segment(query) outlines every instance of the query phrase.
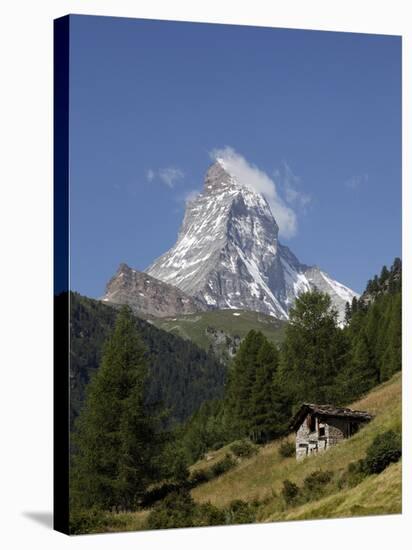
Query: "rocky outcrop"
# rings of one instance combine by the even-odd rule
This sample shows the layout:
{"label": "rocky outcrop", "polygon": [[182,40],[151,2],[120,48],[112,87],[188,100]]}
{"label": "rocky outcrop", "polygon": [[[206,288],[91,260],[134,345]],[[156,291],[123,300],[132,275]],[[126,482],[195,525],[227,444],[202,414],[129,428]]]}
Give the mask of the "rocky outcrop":
{"label": "rocky outcrop", "polygon": [[164,317],[182,314],[188,314],[207,309],[203,303],[188,295],[178,288],[158,280],[147,274],[131,268],[123,262],[119,267],[117,272],[107,284],[105,294],[101,300],[113,304],[128,304],[134,312],[139,315],[145,317],[149,316]]}

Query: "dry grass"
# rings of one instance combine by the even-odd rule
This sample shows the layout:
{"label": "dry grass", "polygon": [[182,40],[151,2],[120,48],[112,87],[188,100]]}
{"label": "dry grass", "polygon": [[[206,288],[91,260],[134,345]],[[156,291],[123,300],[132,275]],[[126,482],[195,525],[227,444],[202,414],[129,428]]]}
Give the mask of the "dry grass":
{"label": "dry grass", "polygon": [[[341,443],[324,454],[316,455],[298,463],[294,458],[282,458],[278,452],[283,439],[262,447],[258,454],[248,459],[244,459],[235,467],[223,475],[193,489],[192,494],[196,502],[210,502],[219,507],[226,507],[232,500],[239,499],[250,502],[256,500],[260,502],[257,514],[257,521],[262,522],[296,520],[401,513],[401,462],[392,465],[379,475],[369,476],[357,486],[350,489],[339,490],[336,482],[340,475],[346,470],[349,463],[363,457],[368,446],[377,434],[389,429],[399,430],[401,425],[401,375],[397,374],[389,381],[378,387],[363,398],[352,404],[352,408],[371,412],[376,417],[352,438]],[[319,469],[333,471],[334,478],[329,487],[327,496],[287,509],[281,495],[283,481],[287,478],[301,487],[306,476]],[[145,530],[146,520],[150,510],[143,510],[135,513],[111,514],[113,525],[105,530],[107,532]],[[230,445],[209,453],[209,461],[205,458],[192,466],[191,470],[202,468],[209,468],[224,457],[229,450]],[[295,439],[293,434],[286,439]]]}
{"label": "dry grass", "polygon": [[266,521],[295,520],[363,516],[367,515],[398,514],[402,512],[402,494],[401,483],[402,479],[401,468],[401,461],[388,467],[382,474],[371,476],[355,487],[301,506],[287,512],[274,514],[268,517]]}
{"label": "dry grass", "polygon": [[[352,408],[369,411],[376,416],[373,420],[350,439],[341,443],[324,454],[316,455],[297,464],[295,458],[282,458],[278,451],[281,441],[264,446],[256,456],[244,461],[229,472],[194,489],[192,493],[197,502],[209,502],[220,507],[227,506],[232,500],[241,498],[246,501],[258,500],[262,502],[258,517],[259,521],[286,518],[283,501],[280,496],[284,480],[288,479],[301,486],[304,478],[315,470],[331,470],[337,478],[347,467],[349,463],[363,457],[367,448],[377,434],[389,429],[399,430],[401,423],[401,378],[400,373],[351,405]],[[367,506],[364,502],[370,490],[370,499],[375,500],[374,491],[381,481],[383,482],[392,475],[398,475],[399,482],[395,483],[393,491],[383,491],[389,500],[376,505],[381,511],[375,513],[392,513],[400,508],[400,465],[389,469],[379,476],[367,479],[361,484],[366,490],[360,494],[361,486],[355,488],[330,497],[330,505],[337,509],[330,512],[333,516],[343,514],[356,504],[356,500],[351,504],[355,494],[359,500],[359,506]],[[215,452],[213,461],[221,459],[227,451],[227,447]],[[310,504],[307,512],[303,511],[298,513],[315,513],[310,506],[314,506],[313,510],[317,509],[314,502]],[[195,466],[204,467],[212,463],[203,461]],[[286,513],[288,519],[292,519],[293,512]],[[322,507],[321,517],[333,517],[325,515]],[[353,509],[348,515],[354,515]]]}

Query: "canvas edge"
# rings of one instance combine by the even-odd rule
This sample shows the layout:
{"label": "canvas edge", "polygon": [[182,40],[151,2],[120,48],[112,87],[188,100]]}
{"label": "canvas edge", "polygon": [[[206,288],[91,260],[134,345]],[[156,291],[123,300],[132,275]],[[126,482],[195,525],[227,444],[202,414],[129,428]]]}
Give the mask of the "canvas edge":
{"label": "canvas edge", "polygon": [[53,411],[53,461],[54,465],[53,488],[53,529],[69,535],[69,91],[70,33],[70,16],[64,16],[53,21],[54,38],[53,55],[54,83],[53,96],[54,102],[53,125],[54,141],[53,164],[53,186],[54,190],[53,205],[54,240],[53,245],[54,295],[53,338],[53,388],[54,392]]}

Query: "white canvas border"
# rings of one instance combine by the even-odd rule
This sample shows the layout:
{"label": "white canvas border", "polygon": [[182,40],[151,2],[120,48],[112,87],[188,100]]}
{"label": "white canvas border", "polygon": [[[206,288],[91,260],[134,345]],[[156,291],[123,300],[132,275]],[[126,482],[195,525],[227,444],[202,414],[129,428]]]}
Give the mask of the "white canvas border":
{"label": "white canvas border", "polygon": [[155,0],[138,2],[131,0],[90,0],[84,1],[44,0],[40,3],[17,1],[3,6],[0,33],[2,62],[1,67],[2,81],[0,109],[2,144],[0,217],[2,242],[1,287],[2,291],[1,350],[2,381],[0,402],[2,434],[1,473],[1,544],[5,548],[43,547],[109,548],[113,545],[122,548],[157,548],[178,546],[183,549],[225,547],[250,548],[260,544],[291,548],[312,545],[317,540],[327,541],[337,550],[373,545],[375,549],[393,547],[406,548],[408,525],[411,519],[410,439],[411,397],[410,355],[411,315],[406,299],[404,312],[404,512],[401,516],[268,524],[264,525],[197,529],[77,537],[72,540],[29,518],[52,510],[52,168],[52,19],[68,13],[78,13],[314,29],[403,35],[403,256],[405,279],[404,298],[411,296],[410,275],[411,192],[406,183],[411,179],[408,154],[410,150],[411,44],[411,28],[408,24],[408,2],[399,0],[388,2],[364,1],[327,2],[319,0],[282,2],[257,0],[251,3],[222,0],[202,2]]}

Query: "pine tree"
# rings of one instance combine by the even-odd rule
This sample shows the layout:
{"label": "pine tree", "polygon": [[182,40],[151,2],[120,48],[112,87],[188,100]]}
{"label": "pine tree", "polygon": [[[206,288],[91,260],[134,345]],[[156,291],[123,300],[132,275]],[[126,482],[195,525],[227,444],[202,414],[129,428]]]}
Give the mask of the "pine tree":
{"label": "pine tree", "polygon": [[398,257],[396,257],[391,267],[391,273],[401,273],[402,271],[402,262],[400,258]]}
{"label": "pine tree", "polygon": [[343,331],[337,327],[337,314],[331,305],[331,300],[329,296],[315,290],[300,295],[290,311],[290,319],[282,349],[280,370],[282,382],[293,400],[294,406],[299,406],[302,401],[324,402],[333,401],[337,398],[337,390],[335,382],[335,377],[345,364],[347,347]]}
{"label": "pine tree", "polygon": [[249,437],[254,441],[258,443],[263,443],[285,432],[290,415],[290,404],[288,398],[282,390],[279,384],[278,377],[279,353],[276,347],[265,338],[262,343],[257,356],[255,380],[251,392],[249,415],[250,422],[249,427]]}
{"label": "pine tree", "polygon": [[351,306],[349,302],[346,302],[345,307],[345,323],[347,324],[350,322],[352,314],[352,310]]}
{"label": "pine tree", "polygon": [[358,311],[358,301],[355,295],[352,300],[351,308],[352,316]]}
{"label": "pine tree", "polygon": [[368,341],[365,331],[362,331],[358,338],[352,354],[351,363],[348,373],[347,383],[348,385],[347,390],[348,394],[347,397],[349,398],[361,395],[365,393],[379,383],[379,374],[377,366],[374,360],[373,353],[369,342]]}
{"label": "pine tree", "polygon": [[380,288],[380,282],[377,275],[375,275],[372,281],[371,288],[370,286],[370,291],[373,293],[375,293],[379,292]]}
{"label": "pine tree", "polygon": [[124,307],[118,315],[112,336],[106,342],[100,367],[88,387],[85,404],[76,423],[71,489],[75,505],[86,508],[96,506],[102,509],[119,508],[127,509],[136,507],[148,484],[156,477],[156,460],[159,450],[156,445],[158,439],[155,433],[153,419],[147,415],[144,399],[144,393],[147,370],[145,357],[146,351],[137,332],[134,318],[129,308]]}
{"label": "pine tree", "polygon": [[242,342],[231,367],[226,394],[226,407],[233,434],[238,437],[243,437],[248,434],[250,426],[251,390],[255,383],[256,375],[256,367],[258,360],[258,355],[263,342],[265,338],[259,331],[251,330]]}
{"label": "pine tree", "polygon": [[387,265],[384,265],[381,271],[379,282],[381,286],[384,284],[389,277],[390,275],[389,271],[386,266]]}
{"label": "pine tree", "polygon": [[383,381],[389,378],[396,372],[400,370],[402,366],[402,299],[400,293],[394,298],[390,312],[387,333],[387,344],[385,352],[383,356],[381,367],[381,377]]}
{"label": "pine tree", "polygon": [[400,258],[395,258],[390,270],[389,287],[389,292],[393,294],[397,292],[401,291],[402,285],[402,263]]}

